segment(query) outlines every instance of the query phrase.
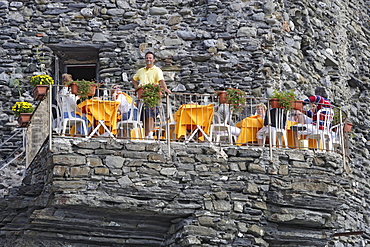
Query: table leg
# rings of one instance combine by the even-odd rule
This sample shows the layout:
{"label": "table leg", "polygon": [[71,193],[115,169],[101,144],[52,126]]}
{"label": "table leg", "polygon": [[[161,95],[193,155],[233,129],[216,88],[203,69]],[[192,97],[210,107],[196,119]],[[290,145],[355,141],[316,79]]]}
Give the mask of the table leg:
{"label": "table leg", "polygon": [[104,123],[104,120],[98,120],[99,123],[91,133],[88,137],[89,138],[90,138],[98,131],[100,126],[102,126],[113,139],[115,139],[114,135],[113,135]]}

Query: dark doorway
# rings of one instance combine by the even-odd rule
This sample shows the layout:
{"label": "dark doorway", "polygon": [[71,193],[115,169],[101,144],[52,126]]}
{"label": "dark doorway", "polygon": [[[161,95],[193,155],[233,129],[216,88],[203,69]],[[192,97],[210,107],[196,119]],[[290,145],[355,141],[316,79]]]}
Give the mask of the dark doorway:
{"label": "dark doorway", "polygon": [[53,51],[57,57],[55,65],[55,74],[58,74],[59,81],[61,81],[61,76],[63,73],[67,73],[71,74],[74,80],[83,79],[88,81],[92,80],[99,81],[98,75],[99,76],[98,72],[99,70],[98,59],[99,55],[100,45],[92,44],[74,45],[76,44],[51,44],[50,47]]}
{"label": "dark doorway", "polygon": [[84,64],[82,65],[68,65],[66,66],[68,75],[69,74],[71,74],[74,80],[82,80],[80,79],[89,80],[87,81],[95,80],[96,82],[96,65],[94,64]]}

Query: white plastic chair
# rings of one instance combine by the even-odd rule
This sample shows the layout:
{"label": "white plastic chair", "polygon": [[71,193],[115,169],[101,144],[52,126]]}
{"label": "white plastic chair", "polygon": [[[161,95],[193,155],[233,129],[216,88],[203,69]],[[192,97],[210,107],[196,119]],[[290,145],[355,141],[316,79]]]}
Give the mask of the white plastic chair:
{"label": "white plastic chair", "polygon": [[52,124],[52,129],[58,134],[60,134],[61,130],[60,128],[61,122],[60,111],[57,105],[53,104],[52,103],[52,107],[56,113],[56,117],[53,119]]}
{"label": "white plastic chair", "polygon": [[[307,135],[307,138],[311,139],[315,139],[317,143],[317,150],[322,150],[323,146],[327,150],[331,151],[333,150],[332,139],[331,124],[334,114],[333,110],[330,108],[321,108],[317,113],[317,121],[312,130],[311,134]],[[321,124],[318,124],[320,120]]]}
{"label": "white plastic chair", "polygon": [[[61,130],[62,137],[63,135],[64,137],[67,130],[67,127],[69,131],[72,126],[82,126],[84,132],[84,136],[88,135],[86,123],[84,119],[76,117],[72,115],[71,116],[71,112],[75,112],[77,109],[77,107],[75,99],[72,94],[64,94],[60,95],[60,93],[57,98],[58,105],[60,116],[59,126],[58,129]],[[71,108],[71,105],[75,105],[75,107]]]}
{"label": "white plastic chair", "polygon": [[[271,117],[271,124],[272,122],[271,131],[271,138],[270,142],[272,143],[272,146],[276,146],[276,139],[278,139],[279,147],[282,146],[282,138],[284,138],[284,145],[286,149],[288,147],[288,143],[286,127],[287,120],[290,112],[283,108],[274,108],[270,110],[270,113],[266,113],[270,115],[265,117]],[[266,139],[269,135],[269,130],[267,127],[267,129],[263,134],[263,146],[265,146]],[[271,116],[271,112],[272,112],[274,116]]]}
{"label": "white plastic chair", "polygon": [[341,148],[343,144],[342,135],[344,124],[343,122],[342,124],[338,124],[330,128],[331,135],[331,139],[333,147],[333,152],[335,148]]}
{"label": "white plastic chair", "polygon": [[[156,132],[159,132],[158,135],[159,140],[161,137],[166,131],[167,125],[169,128],[170,133],[172,133],[171,140],[175,140],[176,138],[175,130],[176,124],[176,122],[173,117],[172,106],[170,101],[168,98],[168,107],[165,105],[161,104],[159,107],[159,121],[156,126]],[[168,118],[166,114],[166,113],[169,115],[169,120]],[[168,109],[168,113],[167,113],[167,109]]]}
{"label": "white plastic chair", "polygon": [[221,119],[221,115],[217,112],[215,112],[214,115],[213,122],[210,128],[210,139],[215,142],[218,143],[223,139],[227,140],[229,144],[232,144],[236,142],[238,137],[237,135],[233,134],[232,128],[236,128],[236,127],[229,124],[229,120],[230,112],[227,113],[224,123]]}
{"label": "white plastic chair", "polygon": [[[130,132],[130,130],[134,129],[136,134],[136,137],[140,137],[139,130],[143,129],[143,125],[141,121],[140,120],[141,113],[143,105],[141,102],[139,102],[137,107],[135,104],[136,100],[134,99],[133,99],[131,104],[130,105],[130,115],[128,119],[126,120],[122,120],[117,123],[117,130],[121,131],[122,133],[125,129],[129,134]],[[138,112],[137,118],[136,120],[134,119],[135,115],[134,113],[136,108]]]}

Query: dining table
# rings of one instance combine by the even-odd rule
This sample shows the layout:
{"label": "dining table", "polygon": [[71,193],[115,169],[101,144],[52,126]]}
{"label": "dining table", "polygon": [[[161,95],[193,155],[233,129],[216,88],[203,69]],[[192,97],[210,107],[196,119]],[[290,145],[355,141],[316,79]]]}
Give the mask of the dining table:
{"label": "dining table", "polygon": [[212,123],[214,112],[214,108],[213,104],[201,105],[193,103],[181,105],[175,114],[175,119],[176,125],[174,130],[177,140],[185,136],[185,141],[190,141],[196,134],[200,132],[198,136],[200,140],[204,140],[204,136],[210,142],[209,135],[210,127]]}
{"label": "dining table", "polygon": [[299,139],[295,136],[296,134],[291,128],[291,126],[298,124],[298,122],[287,120],[287,131],[288,147],[291,148],[302,148],[300,145],[299,140],[306,140],[307,140],[308,145],[309,146],[305,148],[315,149],[317,147],[316,140],[314,139],[308,139],[307,136],[308,135],[301,135]]}
{"label": "dining table", "polygon": [[236,124],[236,127],[240,128],[240,133],[237,140],[236,144],[240,146],[246,144],[250,142],[257,142],[257,132],[264,126],[264,122],[263,117],[262,119],[260,115],[252,115],[254,116],[247,117],[242,120]]}
{"label": "dining table", "polygon": [[[236,127],[239,127],[241,130],[237,140],[236,145],[240,146],[245,145],[249,143],[257,142],[257,133],[264,125],[264,121],[260,115],[255,115],[245,118],[236,124]],[[287,119],[287,131],[288,147],[293,148],[298,148],[299,146],[298,140],[295,137],[293,132],[290,127],[298,123]],[[317,146],[315,140],[310,139],[308,140],[309,148],[313,148]],[[302,135],[301,139],[305,139],[307,137]]]}
{"label": "dining table", "polygon": [[85,113],[87,118],[93,126],[93,129],[89,136],[90,137],[96,134],[98,135],[102,135],[105,133],[110,136],[114,138],[117,131],[117,118],[118,108],[121,102],[116,101],[112,101],[96,99],[89,99],[80,103],[78,106],[81,110],[82,113]]}

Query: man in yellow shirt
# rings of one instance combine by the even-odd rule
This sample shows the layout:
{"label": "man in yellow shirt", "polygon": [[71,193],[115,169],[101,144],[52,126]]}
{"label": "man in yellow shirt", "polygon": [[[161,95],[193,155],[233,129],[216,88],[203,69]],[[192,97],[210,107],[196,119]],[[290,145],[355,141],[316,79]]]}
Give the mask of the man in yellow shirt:
{"label": "man in yellow shirt", "polygon": [[[163,74],[162,70],[158,67],[154,65],[155,59],[155,55],[151,52],[146,52],[145,57],[146,67],[139,69],[132,79],[132,83],[135,89],[138,89],[138,87],[147,84],[160,84],[161,88],[167,93],[170,94],[171,92],[167,87],[166,83],[165,83]],[[152,139],[153,137],[154,123],[154,119],[157,112],[157,108],[153,109],[145,106],[144,109],[144,127],[145,135],[148,139]]]}

